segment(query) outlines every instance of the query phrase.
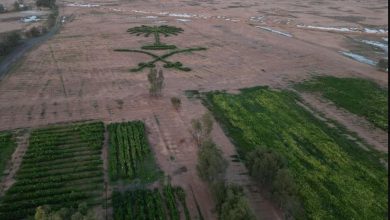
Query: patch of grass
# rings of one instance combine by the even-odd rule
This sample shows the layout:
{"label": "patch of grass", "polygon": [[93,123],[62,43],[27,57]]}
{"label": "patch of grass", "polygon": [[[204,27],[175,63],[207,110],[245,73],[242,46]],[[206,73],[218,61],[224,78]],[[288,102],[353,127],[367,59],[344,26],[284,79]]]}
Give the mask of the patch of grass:
{"label": "patch of grass", "polygon": [[331,128],[296,103],[297,95],[284,91],[275,91],[265,87],[257,87],[248,89],[243,89],[241,93],[236,95],[222,92],[216,92],[206,93],[204,102],[234,142],[241,157],[247,159],[248,154],[259,147],[271,149],[286,159],[287,166],[296,184],[299,198],[308,219],[384,219],[388,217],[387,204],[388,181],[387,172],[374,152],[367,151],[356,145],[354,141],[347,139],[338,128]]}
{"label": "patch of grass", "polygon": [[0,132],[0,177],[1,177],[6,167],[7,163],[9,160],[17,145],[15,141],[15,139],[12,133],[8,132]]}
{"label": "patch of grass", "polygon": [[294,86],[295,88],[301,91],[312,92],[317,92],[321,93],[323,97],[331,101],[336,105],[352,113],[365,118],[376,126],[384,130],[388,131],[388,90],[383,88],[368,80],[356,78],[339,78],[328,76],[321,76]]}

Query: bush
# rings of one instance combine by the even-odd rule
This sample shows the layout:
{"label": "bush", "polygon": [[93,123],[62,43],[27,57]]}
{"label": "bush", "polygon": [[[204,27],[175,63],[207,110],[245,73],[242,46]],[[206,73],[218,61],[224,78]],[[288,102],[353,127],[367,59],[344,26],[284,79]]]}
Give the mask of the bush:
{"label": "bush", "polygon": [[173,106],[176,110],[179,110],[181,106],[181,99],[177,97],[172,97],[171,100],[171,102]]}
{"label": "bush", "polygon": [[247,157],[247,166],[249,170],[250,175],[258,181],[264,186],[268,188],[272,186],[277,173],[279,169],[285,168],[286,163],[280,154],[278,154],[274,151],[267,149],[261,148],[257,148],[249,153]]}
{"label": "bush", "polygon": [[37,0],[36,3],[37,6],[40,7],[46,7],[51,8],[55,6],[56,0]]}
{"label": "bush", "polygon": [[202,143],[205,141],[210,139],[210,135],[213,128],[213,122],[212,117],[210,113],[206,113],[199,119],[194,119],[191,121],[192,127],[191,133],[196,142],[198,146],[202,146]]}
{"label": "bush", "polygon": [[255,218],[251,210],[250,209],[244,193],[242,187],[237,185],[233,184],[226,185],[222,183],[215,185],[214,189],[218,188],[218,190],[214,190],[215,193],[219,193],[216,195],[217,201],[217,209],[219,216],[219,220],[254,220]]}
{"label": "bush", "polygon": [[3,4],[0,4],[0,13],[4,13],[5,11],[5,6],[4,8]]}
{"label": "bush", "polygon": [[198,161],[197,170],[200,177],[204,180],[210,183],[219,182],[224,180],[225,175],[227,167],[227,161],[223,157],[221,153],[220,149],[217,148],[216,144],[210,140],[206,140],[202,145],[198,153]]}
{"label": "bush", "polygon": [[273,150],[259,147],[248,154],[247,159],[247,166],[251,176],[255,178],[260,184],[263,187],[268,190],[270,198],[274,201],[283,209],[286,219],[291,219],[303,217],[304,213],[300,202],[297,196],[297,188],[293,177],[287,168],[287,164],[283,157]]}
{"label": "bush", "polygon": [[380,59],[378,63],[377,64],[377,68],[382,71],[386,71],[388,68],[388,59]]}
{"label": "bush", "polygon": [[1,41],[0,42],[0,56],[4,56],[10,53],[13,48],[20,44],[21,39],[21,35],[17,32],[12,32],[3,37]]}
{"label": "bush", "polygon": [[25,33],[26,37],[30,38],[33,37],[37,37],[41,35],[41,30],[37,27],[35,26],[31,28]]}

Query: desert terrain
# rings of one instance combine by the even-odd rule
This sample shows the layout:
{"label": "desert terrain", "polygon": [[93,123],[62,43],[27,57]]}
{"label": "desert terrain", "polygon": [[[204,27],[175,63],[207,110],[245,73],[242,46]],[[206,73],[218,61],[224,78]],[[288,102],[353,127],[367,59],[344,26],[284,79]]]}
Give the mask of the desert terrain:
{"label": "desert terrain", "polygon": [[[196,153],[198,149],[191,136],[191,120],[199,117],[207,110],[198,99],[187,99],[185,90],[197,90],[202,92],[223,90],[236,94],[239,89],[256,86],[267,86],[277,89],[290,89],[291,85],[317,75],[326,75],[340,77],[358,77],[371,80],[387,89],[388,73],[377,69],[376,64],[379,60],[388,57],[387,43],[388,39],[388,2],[383,0],[362,1],[350,0],[343,1],[261,0],[228,1],[214,0],[207,1],[157,0],[141,1],[137,0],[69,1],[57,0],[62,26],[56,35],[29,51],[0,81],[0,130],[28,130],[49,125],[90,120],[98,120],[106,123],[144,120],[158,165],[166,174],[171,176],[173,184],[181,186],[187,192],[189,210],[195,217],[196,205],[192,195],[196,198],[205,219],[216,219],[213,199],[207,186],[197,175],[196,167],[197,161]],[[139,25],[170,25],[182,28],[184,32],[176,36],[161,37],[162,41],[182,48],[204,47],[208,50],[174,55],[167,60],[178,61],[191,68],[190,73],[164,68],[165,84],[162,98],[149,97],[147,75],[148,69],[134,73],[128,70],[151,58],[147,55],[136,53],[120,53],[114,49],[139,49],[143,45],[151,42],[153,38],[131,35],[125,30]],[[388,152],[388,141],[387,132],[375,128],[363,118],[351,115],[322,99],[314,93],[303,95],[304,104],[346,127],[372,146],[382,152]],[[267,199],[249,177],[239,174],[247,172],[242,163],[231,163],[227,172],[227,180],[243,185],[250,205],[259,219],[282,219],[281,211]],[[221,148],[225,158],[236,153],[235,146],[216,122],[211,136]],[[181,111],[174,110],[170,101],[171,97],[179,97],[182,101]],[[17,24],[0,26],[0,32],[20,28]],[[380,42],[383,47],[375,47],[366,42]],[[357,54],[364,58],[364,62],[352,58]],[[187,168],[185,172],[178,172],[183,167]],[[156,63],[162,68],[162,63]]]}

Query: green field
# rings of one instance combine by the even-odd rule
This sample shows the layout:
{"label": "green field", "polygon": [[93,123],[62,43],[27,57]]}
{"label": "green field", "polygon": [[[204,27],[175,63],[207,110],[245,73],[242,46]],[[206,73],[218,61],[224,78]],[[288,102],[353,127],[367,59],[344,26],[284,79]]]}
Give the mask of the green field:
{"label": "green field", "polygon": [[154,159],[151,149],[148,143],[143,122],[139,121],[134,121],[132,122],[118,123],[110,124],[108,127],[110,137],[109,148],[109,168],[111,180],[126,179],[132,181],[137,179],[143,182],[154,182],[161,174],[156,165]]}
{"label": "green field", "polygon": [[388,90],[380,87],[376,84],[368,80],[356,78],[339,78],[328,76],[322,76],[320,77],[316,77],[309,81],[304,82],[295,86],[298,90],[308,92],[318,92],[325,98],[331,101],[340,107],[354,114],[364,117],[376,126],[384,130],[388,131]]}
{"label": "green field", "polygon": [[[128,220],[126,219],[139,220],[143,219],[152,220],[180,220],[182,215],[187,220],[191,219],[185,200],[185,194],[181,187],[172,187],[170,184],[163,187],[162,192],[157,189],[152,190],[146,189],[139,189],[131,191],[126,191],[125,193],[115,192],[113,194],[113,198],[114,220]],[[182,210],[183,215],[180,214]]]}
{"label": "green field", "polygon": [[344,136],[340,130],[328,127],[325,123],[317,119],[296,103],[297,97],[293,94],[283,91],[275,91],[265,87],[258,87],[242,90],[240,94],[229,94],[221,92],[206,93],[204,100],[205,105],[211,110],[224,129],[234,142],[241,157],[245,158],[248,153],[260,146],[274,150],[282,155],[286,159],[288,168],[291,172],[298,188],[298,195],[301,201],[306,215],[308,219],[387,219],[388,189],[388,181],[387,172],[375,154],[361,148],[355,143]]}
{"label": "green field", "polygon": [[0,132],[0,179],[6,167],[7,163],[9,160],[17,145],[13,136],[12,133],[8,132]]}
{"label": "green field", "polygon": [[30,137],[28,150],[23,158],[23,162],[16,176],[16,182],[6,193],[0,200],[0,219],[22,219],[28,216],[34,215],[36,207],[43,205],[49,205],[54,209],[65,207],[76,207],[82,202],[86,202],[91,205],[101,204],[103,191],[103,175],[101,154],[103,139],[104,125],[100,122],[94,123],[50,127],[33,131]]}

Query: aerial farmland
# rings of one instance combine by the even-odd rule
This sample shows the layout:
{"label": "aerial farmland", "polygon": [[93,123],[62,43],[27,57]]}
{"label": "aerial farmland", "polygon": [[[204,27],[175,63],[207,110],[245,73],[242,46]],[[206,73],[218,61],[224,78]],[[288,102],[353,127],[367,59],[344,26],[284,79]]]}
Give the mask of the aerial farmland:
{"label": "aerial farmland", "polygon": [[388,220],[388,2],[383,0],[364,1],[352,0],[339,1],[265,0],[226,1],[216,0],[197,1],[193,0],[151,1],[127,0],[0,0],[0,220],[31,220],[228,220],[339,219]]}

